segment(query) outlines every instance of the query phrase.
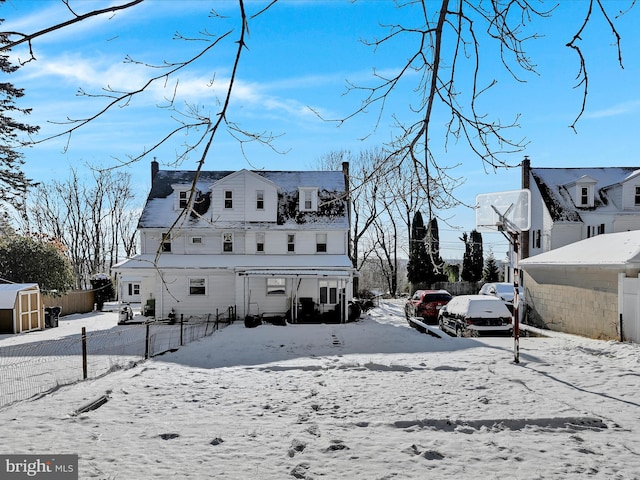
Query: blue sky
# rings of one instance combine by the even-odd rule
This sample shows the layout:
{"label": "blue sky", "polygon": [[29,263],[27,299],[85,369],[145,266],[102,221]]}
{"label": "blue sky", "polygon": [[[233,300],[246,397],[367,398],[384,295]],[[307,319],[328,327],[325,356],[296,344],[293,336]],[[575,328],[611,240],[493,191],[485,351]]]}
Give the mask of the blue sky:
{"label": "blue sky", "polygon": [[[311,107],[329,118],[343,118],[358,108],[363,97],[358,91],[345,94],[347,81],[371,86],[373,69],[393,72],[414,49],[416,39],[407,39],[375,51],[360,41],[385,34],[382,24],[412,22],[417,16],[408,9],[399,10],[391,0],[289,1],[278,2],[271,10],[250,23],[250,32],[240,68],[229,118],[249,130],[274,133],[274,150],[254,144],[245,146],[244,155],[236,141],[228,135],[219,136],[206,162],[206,169],[260,168],[277,170],[315,168],[318,159],[331,151],[347,149],[357,152],[381,145],[395,137],[392,115],[406,122],[416,121],[410,106],[417,101],[411,78],[391,96],[381,118],[375,108],[340,125],[318,119]],[[575,54],[565,46],[579,26],[589,2],[573,0],[563,2],[550,19],[535,21],[529,29],[545,36],[525,45],[539,75],[520,71],[521,82],[516,81],[505,71],[492,45],[482,38],[481,77],[485,83],[494,78],[499,82],[479,105],[492,118],[510,122],[518,115],[520,127],[510,137],[529,141],[526,150],[505,159],[516,165],[526,153],[534,166],[640,166],[637,150],[640,95],[637,85],[640,77],[640,36],[635,31],[640,22],[640,8],[636,7],[616,22],[622,41],[624,71],[618,67],[615,40],[600,17],[594,13],[594,23],[582,36],[590,79],[588,103],[575,133],[569,127],[581,107],[581,91],[573,88],[579,65]],[[235,26],[236,1],[150,0],[112,18],[98,18],[34,41],[35,62],[27,63],[9,80],[26,91],[22,104],[34,108],[29,123],[40,125],[43,136],[62,130],[60,125],[51,124],[92,112],[101,102],[76,96],[79,87],[93,93],[108,85],[118,90],[139,86],[144,79],[142,69],[122,62],[127,54],[138,61],[157,62],[183,60],[185,49],[195,51],[196,43],[171,40],[175,31],[194,38],[202,29],[217,33]],[[70,166],[81,168],[87,163],[110,166],[149,147],[175,123],[167,109],[158,108],[173,91],[173,84],[155,87],[125,108],[116,110],[73,135],[65,152],[66,137],[25,150],[26,173],[38,182],[66,175]],[[520,169],[489,171],[461,144],[435,147],[443,165],[461,165],[452,174],[466,180],[456,193],[465,202],[473,204],[477,194],[520,188]],[[213,77],[217,86],[228,77],[235,52],[233,40],[225,41],[181,76],[176,104],[193,103],[207,111],[215,111],[219,89],[207,86]],[[69,16],[63,4],[56,0],[9,0],[0,7],[4,30],[33,31]],[[438,213],[450,223],[440,223],[442,256],[446,258],[461,257],[465,246],[457,238],[475,227],[475,212],[462,207]],[[149,187],[149,159],[128,167],[143,200]],[[183,139],[177,138],[154,154],[167,169]],[[500,259],[508,247],[500,234],[484,234],[485,250],[491,248]],[[71,1],[80,12],[93,5],[104,6],[110,2]],[[614,13],[627,7],[630,1],[604,0]],[[268,2],[247,1],[248,14],[257,12]],[[193,169],[199,157],[194,154],[178,168]],[[434,116],[433,131],[441,130],[446,117]],[[206,18],[212,6],[227,20]],[[12,55],[25,59],[26,49],[16,49]]]}

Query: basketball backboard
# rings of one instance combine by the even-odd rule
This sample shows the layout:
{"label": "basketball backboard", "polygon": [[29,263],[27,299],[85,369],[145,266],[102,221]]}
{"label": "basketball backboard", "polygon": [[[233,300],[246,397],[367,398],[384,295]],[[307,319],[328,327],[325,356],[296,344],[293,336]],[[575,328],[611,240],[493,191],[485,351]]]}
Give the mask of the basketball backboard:
{"label": "basketball backboard", "polygon": [[528,189],[482,194],[477,195],[475,208],[476,210],[476,227],[478,231],[498,231],[517,232],[529,230],[531,219],[531,195]]}

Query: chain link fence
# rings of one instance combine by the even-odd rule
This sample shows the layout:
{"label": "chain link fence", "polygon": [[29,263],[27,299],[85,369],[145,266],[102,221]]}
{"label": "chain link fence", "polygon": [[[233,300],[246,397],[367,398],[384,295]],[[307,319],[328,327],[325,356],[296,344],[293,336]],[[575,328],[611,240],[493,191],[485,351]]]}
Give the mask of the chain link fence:
{"label": "chain link fence", "polygon": [[60,339],[41,341],[4,347],[0,347],[0,407],[16,402],[46,394],[62,386],[72,384],[82,380],[98,378],[113,371],[130,368],[149,358],[178,349],[182,346],[211,335],[219,329],[232,323],[235,318],[231,311],[226,315],[211,315],[203,317],[191,317],[172,322],[167,321],[121,326],[114,329],[88,332],[82,331],[77,334]]}

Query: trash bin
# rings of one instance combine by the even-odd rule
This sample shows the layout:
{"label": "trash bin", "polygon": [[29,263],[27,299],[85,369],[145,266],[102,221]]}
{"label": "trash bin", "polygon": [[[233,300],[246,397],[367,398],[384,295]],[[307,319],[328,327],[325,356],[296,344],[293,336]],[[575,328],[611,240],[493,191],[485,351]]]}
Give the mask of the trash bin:
{"label": "trash bin", "polygon": [[[63,307],[57,306],[55,307],[50,307],[50,327],[53,328],[58,327],[59,318],[62,308]],[[46,316],[45,318],[45,325],[46,323]],[[45,310],[45,316],[46,314],[46,308]]]}
{"label": "trash bin", "polygon": [[51,326],[51,309],[50,307],[46,307],[44,308],[45,320],[45,328],[50,328]]}

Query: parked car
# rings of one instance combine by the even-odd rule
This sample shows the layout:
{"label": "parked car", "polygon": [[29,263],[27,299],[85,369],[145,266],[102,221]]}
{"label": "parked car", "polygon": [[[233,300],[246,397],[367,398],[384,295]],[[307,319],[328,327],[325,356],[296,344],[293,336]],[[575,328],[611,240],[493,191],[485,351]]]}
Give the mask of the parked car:
{"label": "parked car", "polygon": [[505,335],[511,335],[513,330],[511,314],[502,300],[497,297],[485,295],[462,295],[455,297],[439,311],[438,321],[440,329],[452,335],[459,336]]}
{"label": "parked car", "polygon": [[405,313],[407,320],[411,317],[422,317],[425,323],[436,325],[438,321],[438,311],[453,298],[451,294],[445,290],[417,290],[414,294],[405,304]]}
{"label": "parked car", "polygon": [[[505,304],[511,313],[513,313],[513,303],[515,291],[513,283],[503,282],[494,282],[490,283],[485,283],[481,288],[479,292],[480,295],[491,295],[500,298]],[[524,292],[523,288],[519,285],[519,301],[518,303],[520,319],[524,311],[523,306]]]}

